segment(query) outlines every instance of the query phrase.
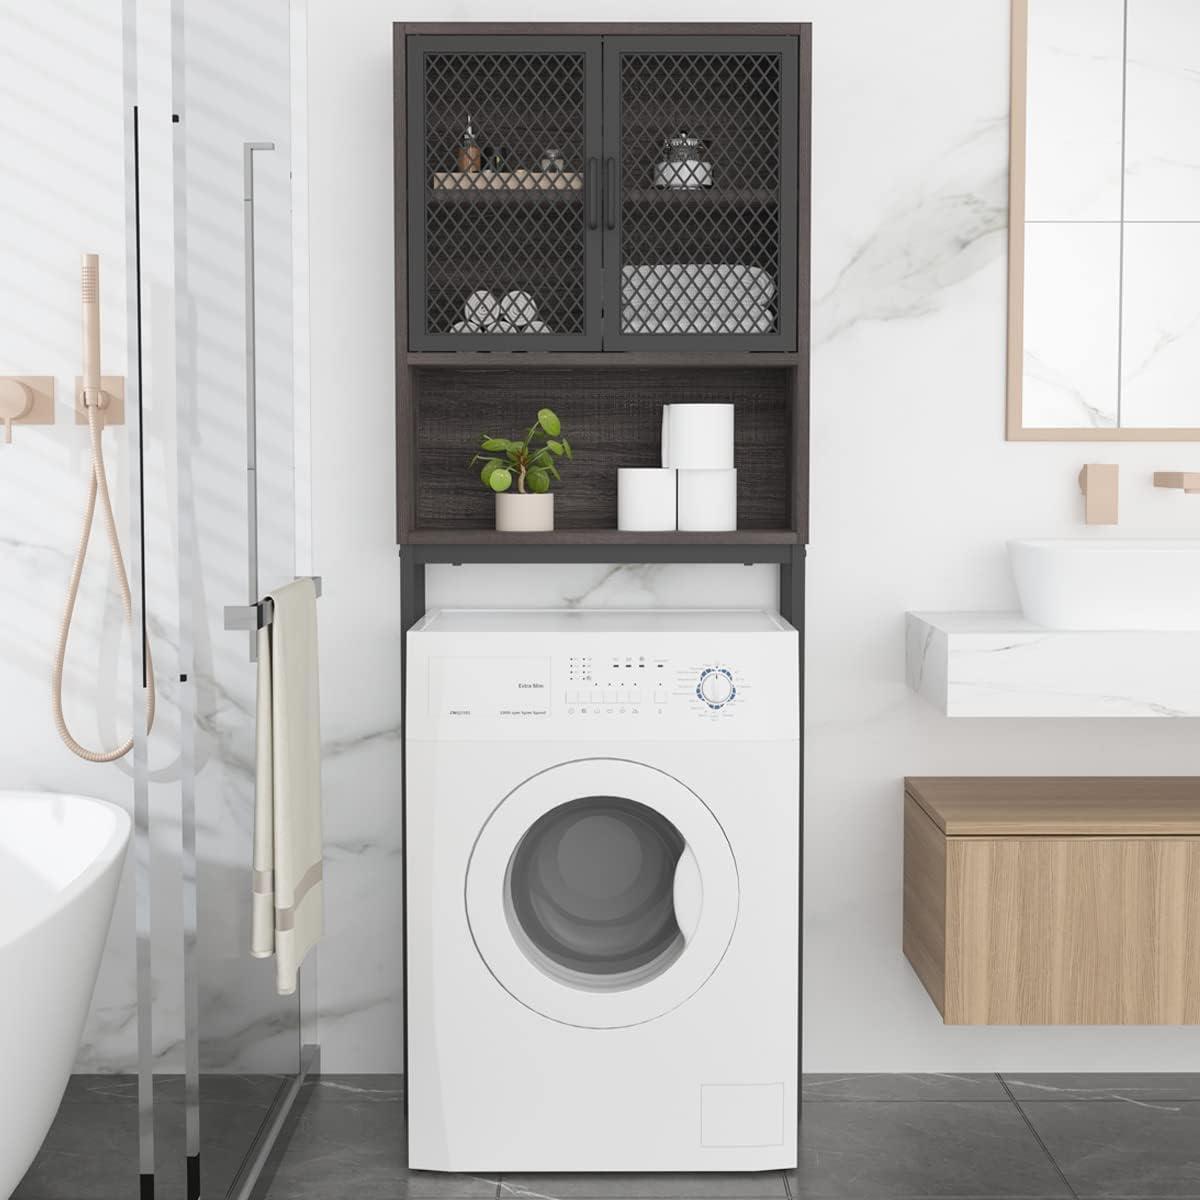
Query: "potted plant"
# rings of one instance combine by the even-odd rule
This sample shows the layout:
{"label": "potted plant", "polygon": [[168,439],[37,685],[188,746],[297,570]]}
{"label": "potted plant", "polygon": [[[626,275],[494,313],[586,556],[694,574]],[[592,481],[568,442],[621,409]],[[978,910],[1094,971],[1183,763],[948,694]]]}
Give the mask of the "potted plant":
{"label": "potted plant", "polygon": [[541,408],[535,421],[521,441],[483,434],[480,449],[471,461],[472,467],[482,460],[481,479],[496,495],[496,530],[505,532],[549,531],[554,529],[553,495],[550,491],[551,478],[562,481],[554,460],[565,456],[569,461],[573,456],[569,441],[561,435],[561,423],[556,414],[548,408]]}

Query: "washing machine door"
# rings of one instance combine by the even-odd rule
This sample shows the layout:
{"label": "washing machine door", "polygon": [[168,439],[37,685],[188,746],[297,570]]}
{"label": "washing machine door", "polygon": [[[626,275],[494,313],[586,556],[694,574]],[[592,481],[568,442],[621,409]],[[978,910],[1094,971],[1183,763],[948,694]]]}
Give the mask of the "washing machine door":
{"label": "washing machine door", "polygon": [[465,893],[468,920],[477,949],[494,977],[514,998],[545,1017],[574,1026],[611,1029],[650,1021],[681,1005],[701,987],[718,966],[730,942],[738,914],[739,884],[733,851],[716,817],[696,793],[667,773],[639,762],[593,757],[555,765],[520,784],[497,805],[480,832],[468,863]]}

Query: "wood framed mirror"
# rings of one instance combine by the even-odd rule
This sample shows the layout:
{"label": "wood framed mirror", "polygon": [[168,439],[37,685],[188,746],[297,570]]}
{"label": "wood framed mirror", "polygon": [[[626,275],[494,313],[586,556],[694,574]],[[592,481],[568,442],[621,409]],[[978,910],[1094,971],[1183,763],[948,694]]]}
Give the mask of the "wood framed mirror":
{"label": "wood framed mirror", "polygon": [[1008,376],[1007,435],[1009,440],[1200,440],[1200,2],[1196,0],[1012,0]]}

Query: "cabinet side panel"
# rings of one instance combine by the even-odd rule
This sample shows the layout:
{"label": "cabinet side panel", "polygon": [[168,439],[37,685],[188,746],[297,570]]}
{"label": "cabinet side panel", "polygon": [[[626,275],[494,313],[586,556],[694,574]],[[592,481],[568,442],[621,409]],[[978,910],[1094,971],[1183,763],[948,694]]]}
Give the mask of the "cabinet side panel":
{"label": "cabinet side panel", "polygon": [[913,799],[905,795],[904,837],[903,950],[938,1009],[945,1015],[946,917],[946,866],[945,837]]}
{"label": "cabinet side panel", "polygon": [[974,1024],[1200,1024],[1200,838],[1075,838],[950,838],[947,847],[947,1022]]}

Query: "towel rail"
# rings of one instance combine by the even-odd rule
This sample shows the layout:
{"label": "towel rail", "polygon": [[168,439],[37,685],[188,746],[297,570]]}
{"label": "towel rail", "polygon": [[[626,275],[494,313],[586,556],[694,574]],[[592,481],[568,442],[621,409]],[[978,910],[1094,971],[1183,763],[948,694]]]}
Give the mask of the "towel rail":
{"label": "towel rail", "polygon": [[[249,605],[226,606],[224,610],[224,629],[234,631],[248,631],[254,633],[272,624],[274,615],[272,599],[268,597]],[[313,580],[317,596],[322,595],[322,582],[320,576],[299,577]]]}

